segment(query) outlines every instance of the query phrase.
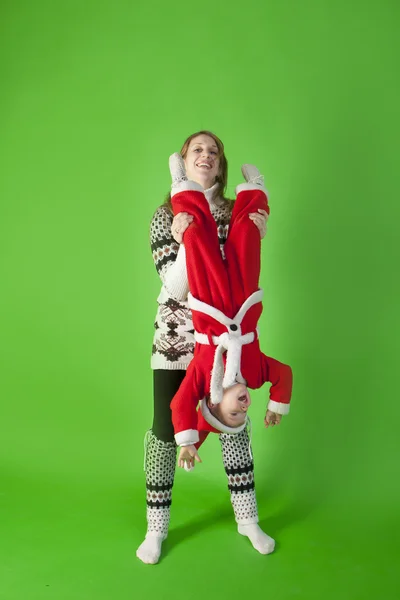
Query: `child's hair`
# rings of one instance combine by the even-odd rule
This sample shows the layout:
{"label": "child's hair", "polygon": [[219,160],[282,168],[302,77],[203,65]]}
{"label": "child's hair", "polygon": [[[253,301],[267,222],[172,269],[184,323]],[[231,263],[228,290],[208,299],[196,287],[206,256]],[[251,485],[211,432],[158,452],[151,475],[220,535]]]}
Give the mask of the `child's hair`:
{"label": "child's hair", "polygon": [[[218,148],[220,161],[219,172],[216,178],[218,185],[214,197],[218,197],[227,203],[233,202],[225,197],[228,174],[228,163],[225,155],[223,142],[213,133],[207,130],[201,130],[201,131],[191,134],[185,141],[181,149],[180,153],[183,158],[186,157],[189,146],[192,139],[200,135],[206,135],[212,138],[215,142]],[[173,213],[171,202],[171,196],[169,192],[165,199],[164,205],[168,208],[171,213]]]}

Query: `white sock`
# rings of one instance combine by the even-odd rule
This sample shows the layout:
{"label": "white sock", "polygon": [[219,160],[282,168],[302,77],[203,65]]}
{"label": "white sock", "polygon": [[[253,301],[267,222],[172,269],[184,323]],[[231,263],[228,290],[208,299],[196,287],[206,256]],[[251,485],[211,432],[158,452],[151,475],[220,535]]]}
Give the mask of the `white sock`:
{"label": "white sock", "polygon": [[172,179],[172,187],[177,185],[183,181],[187,181],[186,169],[183,157],[178,153],[173,153],[169,158],[169,163],[170,171]]}
{"label": "white sock", "polygon": [[264,187],[264,176],[260,174],[258,168],[253,165],[249,164],[244,164],[241,169],[244,177],[246,181],[255,185],[259,185],[260,187]]}
{"label": "white sock", "polygon": [[262,554],[268,554],[274,551],[275,544],[275,540],[262,531],[258,524],[249,524],[247,525],[238,525],[238,531],[241,535],[246,536],[249,538],[253,546],[256,550]]}
{"label": "white sock", "polygon": [[136,556],[146,564],[156,564],[159,560],[161,552],[162,543],[166,537],[165,535],[159,534],[155,532],[151,532],[146,534],[145,540],[143,542],[139,547],[136,552]]}

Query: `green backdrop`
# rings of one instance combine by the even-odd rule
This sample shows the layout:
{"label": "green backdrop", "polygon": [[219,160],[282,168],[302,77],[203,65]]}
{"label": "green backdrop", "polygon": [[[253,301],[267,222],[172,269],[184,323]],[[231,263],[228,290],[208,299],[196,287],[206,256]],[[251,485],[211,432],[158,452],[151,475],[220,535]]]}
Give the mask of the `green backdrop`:
{"label": "green backdrop", "polygon": [[[398,304],[399,232],[398,4],[393,0],[292,0],[188,3],[103,1],[3,1],[0,10],[1,87],[0,104],[1,291],[0,536],[0,598],[8,600],[146,598],[253,597],[332,599],[400,598],[394,574],[399,560],[398,408],[396,380],[399,352]],[[152,417],[151,341],[160,281],[153,266],[148,237],[151,216],[169,188],[168,156],[179,149],[187,135],[202,128],[212,129],[224,141],[229,164],[229,196],[241,180],[240,164],[255,163],[265,173],[272,213],[263,247],[262,286],[265,290],[264,313],[260,324],[263,351],[293,366],[294,378],[293,410],[278,429],[263,430],[267,388],[254,392],[251,410],[258,499],[262,527],[277,539],[277,550],[272,556],[259,556],[235,530],[217,436],[208,440],[201,453],[204,463],[191,474],[177,472],[170,533],[161,563],[154,567],[142,565],[134,555],[145,531],[143,439]]]}

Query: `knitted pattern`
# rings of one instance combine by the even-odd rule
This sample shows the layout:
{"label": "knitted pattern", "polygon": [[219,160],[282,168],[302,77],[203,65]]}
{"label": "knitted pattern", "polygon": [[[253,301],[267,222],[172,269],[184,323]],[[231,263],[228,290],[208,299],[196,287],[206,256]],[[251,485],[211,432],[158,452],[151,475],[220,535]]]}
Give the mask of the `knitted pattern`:
{"label": "knitted pattern", "polygon": [[228,487],[235,516],[236,522],[242,525],[254,523],[258,523],[258,515],[255,491],[254,474],[254,467],[252,458],[250,454],[250,442],[247,430],[243,430],[241,433],[232,435],[230,434],[220,434],[219,438],[221,443],[224,467],[228,480]]}
{"label": "knitted pattern", "polygon": [[[170,295],[163,285],[158,301],[158,309],[154,325],[155,331],[153,339],[151,365],[152,369],[186,369],[192,359],[194,350],[194,332],[191,313],[186,300],[177,300]],[[163,283],[169,268],[175,263],[180,246],[172,236],[171,228],[173,216],[166,206],[161,206],[156,211],[151,222],[150,231],[150,238],[151,248],[156,269]],[[221,251],[223,256],[223,246],[227,237],[233,202],[210,203],[211,212],[216,222]]]}
{"label": "knitted pattern", "polygon": [[150,240],[153,259],[158,273],[161,275],[165,272],[171,262],[175,260],[179,248],[179,244],[173,238],[171,229],[173,216],[166,206],[160,206],[156,211],[152,219],[150,227]]}
{"label": "knitted pattern", "polygon": [[146,441],[146,457],[145,461],[146,477],[147,511],[147,521],[148,525],[147,532],[153,532],[165,536],[167,535],[170,517],[170,512],[172,488],[174,479],[176,459],[176,444],[173,442],[164,442],[160,440],[150,431]]}

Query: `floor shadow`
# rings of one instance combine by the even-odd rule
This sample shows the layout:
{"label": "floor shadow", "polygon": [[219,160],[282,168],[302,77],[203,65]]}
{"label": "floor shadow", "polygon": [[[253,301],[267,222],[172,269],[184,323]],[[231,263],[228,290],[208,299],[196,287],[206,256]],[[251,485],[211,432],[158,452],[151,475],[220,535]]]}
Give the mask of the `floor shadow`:
{"label": "floor shadow", "polygon": [[[167,556],[182,542],[197,535],[202,535],[204,531],[214,526],[218,523],[232,521],[233,517],[232,512],[232,508],[224,503],[214,509],[205,515],[203,514],[189,521],[170,530],[168,537],[163,544],[162,556],[161,560]],[[259,524],[262,529],[277,540],[276,545],[276,550],[279,550],[279,536],[282,531],[290,527],[294,524],[302,521],[312,514],[319,503],[302,502],[290,503],[285,506],[281,506],[276,512],[260,520]]]}
{"label": "floor shadow", "polygon": [[308,516],[314,512],[318,505],[317,503],[312,503],[300,502],[295,504],[291,503],[279,508],[277,511],[264,518],[260,519],[259,526],[267,533],[277,540],[276,548],[279,549],[279,536],[284,530],[289,528],[295,524],[305,520]]}
{"label": "floor shadow", "polygon": [[168,537],[163,544],[162,558],[166,557],[173,549],[183,541],[202,533],[206,530],[212,527],[217,523],[225,522],[232,519],[232,508],[224,502],[224,505],[212,508],[214,509],[205,515],[203,514],[190,521],[169,530]]}

